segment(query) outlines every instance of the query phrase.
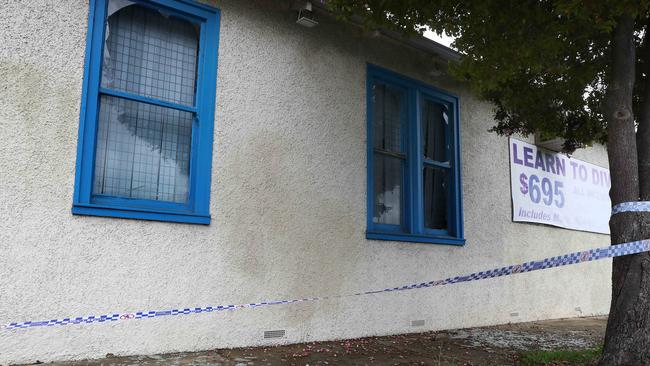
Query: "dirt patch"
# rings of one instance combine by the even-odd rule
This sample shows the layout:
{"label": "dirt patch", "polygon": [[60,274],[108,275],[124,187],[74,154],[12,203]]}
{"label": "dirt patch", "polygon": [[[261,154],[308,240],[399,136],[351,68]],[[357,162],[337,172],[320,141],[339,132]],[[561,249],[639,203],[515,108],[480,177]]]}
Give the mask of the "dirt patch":
{"label": "dirt patch", "polygon": [[597,317],[547,321],[448,331],[421,333],[381,337],[372,337],[340,341],[318,342],[272,347],[240,348],[236,349],[148,356],[122,357],[108,357],[104,359],[53,364],[57,366],[125,366],[129,365],[148,366],[170,365],[191,366],[318,365],[489,365],[519,365],[522,351],[537,350],[583,350],[601,345],[607,318]]}
{"label": "dirt patch", "polygon": [[474,328],[463,330],[449,331],[450,337],[454,339],[465,339],[467,344],[476,348],[498,348],[524,351],[533,349],[540,350],[549,350],[566,349],[570,350],[591,348],[600,345],[603,335],[606,318],[582,318],[578,320],[571,319],[519,324],[482,328]]}

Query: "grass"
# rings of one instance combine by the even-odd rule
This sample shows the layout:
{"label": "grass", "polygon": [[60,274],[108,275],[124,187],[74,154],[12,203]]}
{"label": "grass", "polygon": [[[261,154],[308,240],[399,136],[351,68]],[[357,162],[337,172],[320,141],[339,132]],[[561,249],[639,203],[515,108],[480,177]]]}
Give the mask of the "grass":
{"label": "grass", "polygon": [[571,350],[543,351],[539,350],[535,351],[527,351],[521,354],[521,361],[523,365],[530,366],[555,365],[590,365],[596,362],[602,354],[602,347],[577,351]]}

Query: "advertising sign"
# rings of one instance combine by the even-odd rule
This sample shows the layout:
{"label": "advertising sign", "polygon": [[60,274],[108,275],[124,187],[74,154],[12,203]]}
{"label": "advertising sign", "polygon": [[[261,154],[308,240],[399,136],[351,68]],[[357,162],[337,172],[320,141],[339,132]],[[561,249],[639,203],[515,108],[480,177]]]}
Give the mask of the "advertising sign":
{"label": "advertising sign", "polygon": [[513,222],[533,222],[577,230],[609,234],[609,221],[611,210],[609,191],[611,185],[609,170],[562,154],[543,149],[531,144],[513,138],[509,139],[510,151],[511,189],[513,207]]}

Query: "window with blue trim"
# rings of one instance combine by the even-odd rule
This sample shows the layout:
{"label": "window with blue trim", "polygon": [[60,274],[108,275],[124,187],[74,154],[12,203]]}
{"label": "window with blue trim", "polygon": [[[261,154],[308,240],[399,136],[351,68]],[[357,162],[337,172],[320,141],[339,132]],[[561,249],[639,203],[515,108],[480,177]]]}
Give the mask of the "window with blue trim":
{"label": "window with blue trim", "polygon": [[368,160],[368,209],[367,238],[372,239],[419,242],[464,245],[460,173],[459,105],[457,97],[417,81],[369,64],[367,72]]}
{"label": "window with blue trim", "polygon": [[219,10],[186,0],[90,0],[85,72],[80,122],[73,214],[78,214],[206,224],[210,222],[209,206],[219,22]]}

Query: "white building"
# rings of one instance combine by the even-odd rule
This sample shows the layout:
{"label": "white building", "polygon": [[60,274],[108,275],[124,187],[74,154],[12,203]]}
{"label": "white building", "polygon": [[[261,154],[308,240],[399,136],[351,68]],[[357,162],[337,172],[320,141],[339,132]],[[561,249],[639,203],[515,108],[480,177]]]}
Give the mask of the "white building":
{"label": "white building", "polygon": [[[203,5],[187,0],[0,0],[0,364],[184,351],[381,335],[607,313],[609,304],[610,264],[606,261],[449,286],[256,308],[128,319],[132,313],[345,294],[428,281],[608,244],[609,236],[512,221],[508,140],[486,131],[494,124],[491,106],[472,97],[467,86],[453,81],[441,70],[456,53],[427,39],[404,40],[388,34],[372,34],[319,13],[317,27],[300,26],[289,1],[214,1]],[[576,152],[576,157],[606,167],[606,150],[596,147]],[[65,323],[14,329],[10,324],[52,319]],[[87,322],[88,316],[105,314],[109,320]]]}

